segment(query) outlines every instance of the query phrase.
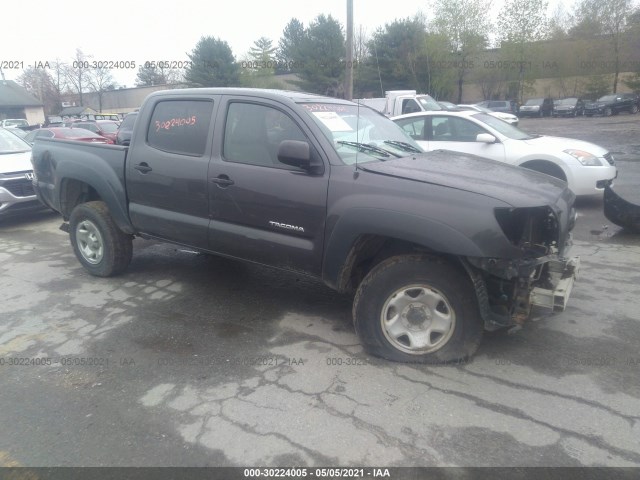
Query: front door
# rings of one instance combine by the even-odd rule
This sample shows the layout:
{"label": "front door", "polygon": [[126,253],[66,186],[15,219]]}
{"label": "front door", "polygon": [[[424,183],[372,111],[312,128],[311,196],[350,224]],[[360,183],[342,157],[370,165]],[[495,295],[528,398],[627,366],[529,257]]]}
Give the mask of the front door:
{"label": "front door", "polygon": [[471,154],[503,162],[505,161],[505,151],[504,146],[501,142],[491,143],[481,142],[476,140],[477,134],[491,134],[479,125],[465,118],[443,115],[435,115],[431,117],[431,127],[424,130],[427,136],[427,147],[430,151],[442,149]]}
{"label": "front door", "polygon": [[[214,142],[211,164],[209,170],[209,182],[211,222],[209,232],[209,248],[216,252],[265,264],[317,274],[321,267],[329,172],[329,166],[320,157],[311,133],[296,114],[286,106],[265,100],[251,100],[229,96],[222,99],[216,125],[224,128]],[[284,140],[308,141],[312,154],[312,159],[319,166],[311,171],[285,165],[277,160],[278,145]]]}

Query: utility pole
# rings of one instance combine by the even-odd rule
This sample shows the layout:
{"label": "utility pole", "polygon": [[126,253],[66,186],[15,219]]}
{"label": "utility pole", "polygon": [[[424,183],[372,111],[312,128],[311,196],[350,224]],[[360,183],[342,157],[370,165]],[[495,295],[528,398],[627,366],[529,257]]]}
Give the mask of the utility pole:
{"label": "utility pole", "polygon": [[347,26],[346,49],[346,60],[345,89],[345,100],[352,100],[353,96],[353,0],[347,0]]}

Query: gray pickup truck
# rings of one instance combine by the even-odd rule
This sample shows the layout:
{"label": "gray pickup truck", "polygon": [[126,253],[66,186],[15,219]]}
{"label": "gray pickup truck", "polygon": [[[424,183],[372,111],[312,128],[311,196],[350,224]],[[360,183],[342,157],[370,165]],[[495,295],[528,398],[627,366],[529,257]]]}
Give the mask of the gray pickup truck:
{"label": "gray pickup truck", "polygon": [[131,260],[133,236],[158,239],[206,252],[315,276],[337,291],[354,293],[353,313],[355,328],[367,352],[395,361],[433,363],[459,361],[475,353],[484,329],[494,330],[522,324],[531,314],[533,304],[563,311],[578,267],[578,259],[566,257],[571,229],[575,221],[574,196],[564,182],[542,174],[476,157],[444,151],[425,153],[395,124],[378,112],[351,102],[296,92],[218,88],[174,90],[150,94],[139,111],[129,147],[81,144],[63,140],[37,140],[33,149],[34,185],[41,201],[62,214],[77,259],[92,275],[109,276],[123,272]]}

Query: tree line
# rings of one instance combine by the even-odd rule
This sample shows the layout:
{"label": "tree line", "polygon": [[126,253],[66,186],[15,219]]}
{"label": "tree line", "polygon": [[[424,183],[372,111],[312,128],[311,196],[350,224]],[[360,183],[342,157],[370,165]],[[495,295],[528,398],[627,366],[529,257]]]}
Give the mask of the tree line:
{"label": "tree line", "polygon": [[[485,98],[506,97],[520,100],[533,90],[536,79],[546,72],[557,79],[559,91],[586,93],[592,95],[617,91],[621,82],[634,90],[640,90],[640,64],[637,57],[629,69],[628,52],[640,46],[640,8],[631,0],[579,0],[570,13],[560,5],[551,16],[547,15],[548,0],[507,0],[495,23],[490,18],[492,0],[430,0],[429,15],[418,14],[413,17],[395,20],[368,33],[363,27],[355,28],[353,46],[354,96],[381,95],[387,89],[413,89],[459,103],[463,100],[463,84],[472,83],[479,85]],[[153,63],[138,66],[136,86],[175,83],[203,87],[242,86],[264,88],[287,88],[290,84],[305,91],[338,97],[343,97],[346,53],[345,28],[333,16],[321,14],[306,25],[294,17],[287,23],[277,44],[267,37],[259,37],[247,53],[237,59],[226,40],[213,36],[203,36],[193,48],[182,68]],[[83,92],[92,91],[100,93],[117,87],[110,72],[103,68],[82,68],[82,60],[88,57],[78,49],[73,64],[55,62],[52,71],[27,69],[19,79],[20,83],[41,99],[47,98],[51,104],[66,90],[78,94],[81,102]],[[593,51],[601,51],[599,59],[607,62],[605,68],[588,68],[581,72],[584,79],[579,85],[570,55],[575,58],[580,48],[586,58],[593,58]],[[563,55],[557,45],[570,40],[575,42]],[[637,71],[634,77],[621,80],[620,72]]]}

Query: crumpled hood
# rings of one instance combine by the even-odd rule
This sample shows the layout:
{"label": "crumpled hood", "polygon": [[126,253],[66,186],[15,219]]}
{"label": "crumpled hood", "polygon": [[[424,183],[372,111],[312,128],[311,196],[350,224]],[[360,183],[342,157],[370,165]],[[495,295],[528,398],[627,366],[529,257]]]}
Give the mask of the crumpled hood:
{"label": "crumpled hood", "polygon": [[25,152],[4,154],[0,154],[0,174],[4,174],[12,172],[30,171],[34,169],[31,163],[31,151],[27,151]]}
{"label": "crumpled hood", "polygon": [[552,177],[529,170],[476,156],[450,151],[439,150],[386,161],[361,163],[358,167],[368,172],[387,175],[419,182],[434,184],[471,192],[494,198],[515,207],[525,207],[555,204],[557,200],[567,189],[566,183]]}
{"label": "crumpled hood", "polygon": [[589,142],[561,137],[545,136],[542,136],[527,140],[524,140],[525,143],[532,146],[538,146],[545,151],[548,151],[554,147],[559,153],[567,149],[577,149],[584,150],[599,157],[603,157],[608,151],[608,150],[598,145]]}

